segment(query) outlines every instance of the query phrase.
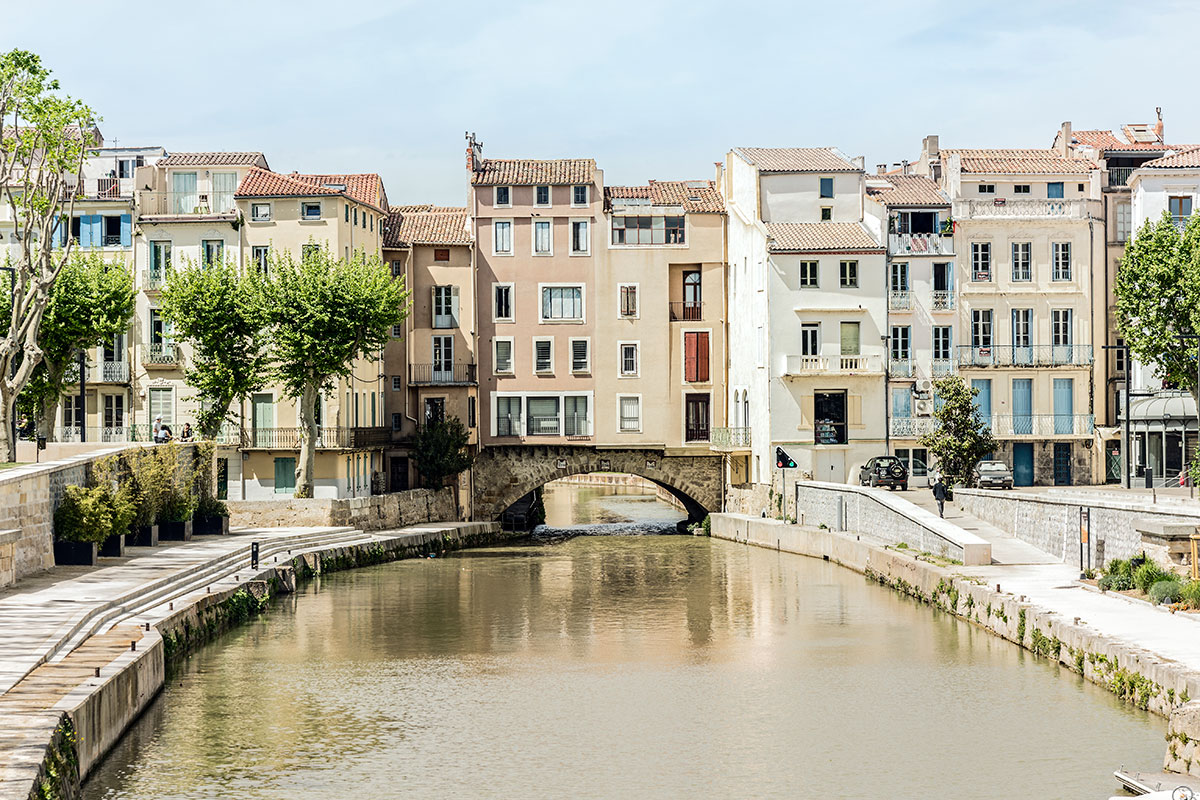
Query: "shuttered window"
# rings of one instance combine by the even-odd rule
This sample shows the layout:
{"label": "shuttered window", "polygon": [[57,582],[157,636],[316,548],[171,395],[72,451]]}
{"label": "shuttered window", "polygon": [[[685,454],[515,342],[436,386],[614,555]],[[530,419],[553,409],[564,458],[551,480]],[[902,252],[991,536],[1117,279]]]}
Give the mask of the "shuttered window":
{"label": "shuttered window", "polygon": [[685,332],[685,382],[708,382],[710,378],[709,363],[709,332]]}
{"label": "shuttered window", "polygon": [[590,369],[589,346],[589,339],[573,339],[571,342],[571,353],[572,355],[571,368],[573,372],[586,372]]}
{"label": "shuttered window", "polygon": [[535,371],[541,373],[553,371],[553,341],[550,339],[540,339],[534,341]]}
{"label": "shuttered window", "polygon": [[638,316],[638,289],[637,285],[622,285],[620,288],[620,313],[621,317],[631,318]]}
{"label": "shuttered window", "polygon": [[150,418],[151,422],[160,417],[165,425],[174,425],[173,412],[173,388],[155,388],[151,387],[149,392]]}
{"label": "shuttered window", "polygon": [[502,374],[512,373],[513,369],[512,354],[513,343],[511,339],[498,339],[494,342],[495,350],[495,372]]}
{"label": "shuttered window", "polygon": [[840,355],[860,355],[860,323],[856,322],[840,322]]}
{"label": "shuttered window", "polygon": [[640,397],[634,396],[628,396],[619,398],[620,418],[620,430],[624,432],[636,432],[640,430]]}

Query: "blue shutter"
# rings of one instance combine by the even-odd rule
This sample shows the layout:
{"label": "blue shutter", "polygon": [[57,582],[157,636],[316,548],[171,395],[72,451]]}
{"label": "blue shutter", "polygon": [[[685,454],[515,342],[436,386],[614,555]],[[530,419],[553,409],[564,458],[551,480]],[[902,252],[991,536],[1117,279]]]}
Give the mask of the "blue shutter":
{"label": "blue shutter", "polygon": [[1033,434],[1032,400],[1032,379],[1013,379],[1012,386],[1013,434],[1028,435]]}
{"label": "blue shutter", "polygon": [[80,231],[79,246],[82,248],[90,248],[95,246],[99,246],[103,243],[98,236],[93,236],[92,223],[93,218],[100,220],[99,216],[94,217],[86,214],[79,217],[80,223]]}
{"label": "blue shutter", "polygon": [[122,214],[120,218],[120,226],[121,246],[124,248],[130,248],[132,245],[132,235],[131,214]]}
{"label": "blue shutter", "polygon": [[909,386],[892,388],[892,417],[897,418],[910,418],[912,415],[912,409],[911,404],[912,394]]}
{"label": "blue shutter", "polygon": [[1054,427],[1055,434],[1074,434],[1073,415],[1073,386],[1074,380],[1070,378],[1054,378],[1053,383]]}
{"label": "blue shutter", "polygon": [[972,379],[971,384],[973,389],[977,389],[978,393],[973,397],[973,402],[982,421],[990,428],[992,423],[991,416],[991,379]]}
{"label": "blue shutter", "polygon": [[52,248],[59,248],[62,244],[61,217],[56,215],[54,218],[51,233],[51,244]]}

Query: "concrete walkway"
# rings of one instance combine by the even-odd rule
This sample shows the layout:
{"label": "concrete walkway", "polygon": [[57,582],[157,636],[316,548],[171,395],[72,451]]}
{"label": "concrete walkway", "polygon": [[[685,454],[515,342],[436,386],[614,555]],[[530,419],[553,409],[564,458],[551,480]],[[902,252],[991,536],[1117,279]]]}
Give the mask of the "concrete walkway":
{"label": "concrete walkway", "polygon": [[[952,502],[947,502],[945,506],[945,520],[989,542],[992,546],[992,563],[1007,565],[1040,564],[1061,564],[1058,559],[1023,541],[1009,535],[1000,529],[965,512]],[[930,490],[914,490],[903,494],[904,499],[937,515],[937,505]]]}

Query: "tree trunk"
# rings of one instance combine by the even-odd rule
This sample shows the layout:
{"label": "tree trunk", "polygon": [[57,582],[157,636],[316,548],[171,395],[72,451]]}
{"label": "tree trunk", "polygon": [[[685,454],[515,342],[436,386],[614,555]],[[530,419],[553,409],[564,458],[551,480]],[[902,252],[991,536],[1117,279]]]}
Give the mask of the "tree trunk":
{"label": "tree trunk", "polygon": [[10,390],[4,381],[0,381],[0,454],[5,462],[17,462],[17,442],[12,435],[15,416],[16,394]]}
{"label": "tree trunk", "polygon": [[55,396],[51,398],[45,398],[40,402],[36,427],[37,434],[45,436],[48,442],[53,442],[57,441],[55,433],[55,421],[57,417],[60,400]]}
{"label": "tree trunk", "polygon": [[317,430],[315,409],[317,397],[317,390],[315,384],[306,385],[300,399],[299,410],[301,433],[300,458],[297,460],[295,498],[313,498],[313,476],[315,465],[315,451],[317,436]]}

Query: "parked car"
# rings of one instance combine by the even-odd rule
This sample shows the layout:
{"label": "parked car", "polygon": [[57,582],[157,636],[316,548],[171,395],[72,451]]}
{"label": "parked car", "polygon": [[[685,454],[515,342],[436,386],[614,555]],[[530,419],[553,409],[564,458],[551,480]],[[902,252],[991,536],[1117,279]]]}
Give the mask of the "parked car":
{"label": "parked car", "polygon": [[994,460],[980,461],[973,470],[974,484],[980,488],[994,488],[1013,489],[1013,473],[1005,462]]}
{"label": "parked car", "polygon": [[861,486],[887,486],[893,489],[907,490],[909,474],[906,465],[898,458],[894,456],[878,456],[870,459],[861,467],[859,478]]}

